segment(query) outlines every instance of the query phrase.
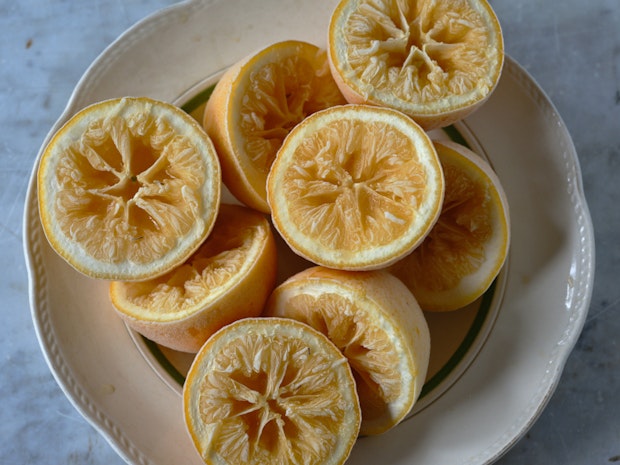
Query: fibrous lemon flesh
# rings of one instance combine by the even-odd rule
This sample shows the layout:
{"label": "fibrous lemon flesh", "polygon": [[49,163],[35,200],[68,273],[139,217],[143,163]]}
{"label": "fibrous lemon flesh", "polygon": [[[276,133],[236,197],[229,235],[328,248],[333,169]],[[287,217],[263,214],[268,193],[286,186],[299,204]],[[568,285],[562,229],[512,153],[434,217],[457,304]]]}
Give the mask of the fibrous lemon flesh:
{"label": "fibrous lemon flesh", "polygon": [[399,280],[385,271],[352,272],[318,267],[312,267],[294,275],[275,289],[266,306],[265,315],[290,318],[306,323],[325,334],[345,355],[353,369],[362,411],[361,435],[371,435],[384,433],[402,421],[411,410],[419,396],[425,380],[430,356],[430,339],[429,330],[423,314],[413,295]]}
{"label": "fibrous lemon flesh", "polygon": [[186,262],[160,277],[140,282],[127,282],[115,281],[110,284],[110,296],[114,307],[131,328],[159,344],[182,352],[197,352],[209,336],[225,325],[242,318],[260,315],[264,305],[276,283],[277,254],[275,242],[269,221],[263,214],[243,206],[222,204],[216,223],[210,235],[195,253]]}
{"label": "fibrous lemon flesh", "polygon": [[496,16],[486,0],[342,0],[333,12],[329,27],[328,54],[333,75],[341,90],[349,102],[383,105],[398,109],[412,117],[427,130],[448,125],[463,118],[481,105],[490,95],[498,83],[504,60],[502,31]]}
{"label": "fibrous lemon flesh", "polygon": [[438,217],[443,197],[443,174],[434,146],[424,131],[406,115],[391,109],[365,105],[343,105],[320,111],[308,117],[290,132],[279,151],[268,177],[267,191],[274,225],[291,248],[298,254],[316,264],[339,269],[366,270],[384,267],[404,256],[422,241]]}
{"label": "fibrous lemon flesh", "polygon": [[77,113],[51,138],[42,155],[38,172],[38,196],[41,221],[46,235],[54,250],[76,269],[91,277],[108,279],[141,280],[163,274],[189,257],[210,232],[218,212],[221,186],[220,166],[213,145],[199,124],[175,106],[147,98],[119,98],[96,103]]}
{"label": "fibrous lemon flesh", "polygon": [[309,326],[293,320],[277,318],[247,318],[228,325],[211,337],[197,355],[188,373],[184,387],[183,400],[185,419],[191,438],[205,463],[213,464],[338,465],[346,460],[359,432],[360,410],[351,369],[343,355],[326,337]]}
{"label": "fibrous lemon flesh", "polygon": [[266,200],[265,181],[273,159],[284,138],[293,126],[315,111],[338,104],[346,103],[330,73],[325,50],[307,42],[290,40],[276,43],[243,59],[227,70],[216,86],[205,108],[203,126],[214,142],[221,159],[224,183],[235,197],[248,206],[268,214],[269,208]]}
{"label": "fibrous lemon flesh", "polygon": [[436,141],[435,145],[443,166],[446,184],[444,205],[439,219],[423,243],[407,257],[393,265],[390,270],[409,287],[425,311],[447,311],[459,309],[473,302],[487,290],[499,273],[507,258],[510,241],[510,223],[508,202],[499,179],[486,161],[462,145],[445,141]]}

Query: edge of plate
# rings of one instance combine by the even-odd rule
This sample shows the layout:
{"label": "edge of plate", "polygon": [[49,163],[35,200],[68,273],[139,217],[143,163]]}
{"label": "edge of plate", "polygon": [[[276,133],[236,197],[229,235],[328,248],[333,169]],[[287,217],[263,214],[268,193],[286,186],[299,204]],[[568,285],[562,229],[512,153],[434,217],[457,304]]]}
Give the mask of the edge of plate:
{"label": "edge of plate", "polygon": [[593,290],[595,259],[595,246],[593,225],[583,186],[582,174],[578,155],[571,136],[556,106],[546,94],[533,76],[519,63],[507,55],[503,71],[511,74],[518,83],[548,117],[555,122],[556,135],[561,137],[563,148],[562,155],[566,171],[567,188],[579,232],[578,236],[579,250],[574,255],[567,285],[571,289],[569,301],[572,305],[567,305],[568,323],[560,339],[556,341],[551,356],[547,361],[548,367],[543,377],[539,380],[537,389],[531,401],[512,425],[497,440],[466,463],[473,465],[490,465],[498,460],[510,450],[527,432],[541,415],[555,392],[568,359],[581,333],[587,317]]}
{"label": "edge of plate", "polygon": [[[147,464],[151,463],[104,414],[88,398],[60,356],[54,340],[49,338],[49,323],[45,292],[39,284],[47,282],[44,272],[38,283],[39,289],[35,288],[34,269],[42,269],[41,254],[38,244],[42,231],[36,228],[38,209],[28,207],[36,204],[36,172],[41,152],[51,136],[81,103],[80,99],[87,86],[89,77],[106,61],[114,58],[117,54],[112,52],[121,40],[127,48],[142,29],[151,27],[165,16],[167,20],[173,14],[180,14],[190,6],[200,3],[193,0],[186,0],[180,3],[159,10],[133,25],[111,43],[87,69],[78,83],[63,112],[47,135],[36,158],[29,182],[23,219],[23,248],[27,267],[30,308],[35,330],[45,359],[56,381],[72,404],[105,438],[122,459],[129,463]],[[507,452],[531,427],[544,409],[559,383],[560,375],[585,323],[591,298],[594,275],[594,236],[592,223],[584,192],[580,165],[573,142],[555,106],[525,69],[513,60],[507,58],[505,67],[515,69],[512,73],[526,89],[529,95],[536,99],[544,111],[557,122],[557,127],[567,141],[563,155],[569,177],[569,191],[580,232],[579,239],[580,248],[575,273],[579,286],[575,286],[569,311],[570,321],[561,338],[556,344],[545,375],[540,381],[536,396],[510,428],[476,457],[471,458],[470,463],[491,464]],[[34,308],[44,309],[37,313]]]}
{"label": "edge of plate", "polygon": [[98,70],[119,55],[118,46],[123,43],[122,49],[130,47],[133,42],[139,38],[141,31],[151,29],[159,22],[187,11],[191,6],[201,2],[194,0],[184,0],[179,3],[158,10],[138,21],[120,35],[104,49],[85,71],[74,89],[63,111],[46,135],[37,154],[29,179],[22,222],[23,251],[25,257],[28,280],[28,292],[31,316],[39,345],[45,360],[56,382],[72,405],[106,440],[118,455],[127,463],[143,465],[153,464],[126,436],[87,396],[60,355],[55,341],[50,336],[49,310],[47,306],[46,274],[41,272],[35,280],[35,271],[43,268],[39,244],[44,234],[42,230],[37,227],[38,211],[36,207],[37,185],[36,180],[39,162],[43,151],[52,136],[83,104],[80,100],[88,88],[90,78],[98,73]]}

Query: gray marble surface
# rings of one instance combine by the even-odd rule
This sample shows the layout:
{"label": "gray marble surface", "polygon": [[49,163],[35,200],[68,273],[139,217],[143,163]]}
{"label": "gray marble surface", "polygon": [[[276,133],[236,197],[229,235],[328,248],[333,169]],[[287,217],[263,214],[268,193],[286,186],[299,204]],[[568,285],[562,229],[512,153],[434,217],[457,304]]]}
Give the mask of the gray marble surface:
{"label": "gray marble surface", "polygon": [[[498,463],[505,465],[519,464],[576,465],[620,463],[620,287],[618,283],[620,255],[617,239],[620,228],[620,103],[620,2],[616,0],[490,0],[504,28],[506,51],[526,68],[551,98],[571,132],[582,166],[584,186],[595,228],[596,248],[596,276],[590,310],[582,334],[569,359],[555,393],[535,425]],[[98,0],[90,2],[27,0],[0,0],[0,279],[3,318],[0,327],[0,465],[37,464],[119,464],[124,463],[103,438],[74,409],[56,383],[39,348],[29,309],[26,266],[22,249],[22,214],[28,179],[40,144],[64,107],[76,83],[93,59],[125,29],[155,10],[173,4],[174,0]]]}

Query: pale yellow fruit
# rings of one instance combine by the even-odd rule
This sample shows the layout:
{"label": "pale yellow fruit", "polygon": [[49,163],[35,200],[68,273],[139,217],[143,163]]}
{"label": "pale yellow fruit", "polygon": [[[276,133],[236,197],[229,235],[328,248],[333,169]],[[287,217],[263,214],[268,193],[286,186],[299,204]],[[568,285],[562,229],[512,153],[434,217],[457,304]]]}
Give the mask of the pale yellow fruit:
{"label": "pale yellow fruit", "polygon": [[160,277],[140,282],[112,282],[110,286],[110,296],[115,309],[131,328],[159,344],[182,352],[197,352],[209,336],[227,324],[242,318],[259,315],[276,282],[277,254],[274,238],[269,221],[263,214],[243,206],[222,204],[216,223],[210,235],[193,256],[182,265]]}
{"label": "pale yellow fruit", "polygon": [[419,396],[425,380],[428,367],[431,347],[429,331],[424,315],[411,292],[396,278],[385,271],[352,272],[318,267],[313,267],[294,275],[275,289],[266,307],[265,315],[291,318],[306,323],[325,334],[346,356],[355,376],[362,413],[361,435],[370,435],[384,433],[402,421],[410,412]]}
{"label": "pale yellow fruit", "polygon": [[186,378],[183,394],[183,407],[185,420],[194,445],[206,464],[340,465],[345,462],[358,436],[360,421],[359,403],[351,370],[344,356],[326,337],[309,326],[293,320],[277,318],[247,318],[228,325],[211,337],[197,355]]}
{"label": "pale yellow fruit", "polygon": [[388,106],[406,113],[427,130],[448,125],[463,118],[479,107],[491,94],[499,81],[504,59],[503,35],[499,22],[487,0],[342,0],[334,11],[329,25],[328,42],[328,55],[333,75],[343,94],[350,103],[369,103]]}
{"label": "pale yellow fruit", "polygon": [[146,98],[119,98],[96,103],[77,113],[51,138],[42,155],[38,172],[38,194],[40,217],[46,236],[54,250],[76,269],[91,277],[108,279],[141,280],[160,275],[184,262],[204,240],[213,226],[219,207],[221,184],[220,167],[213,145],[201,126],[180,109],[167,103]]}
{"label": "pale yellow fruit", "polygon": [[390,270],[404,282],[414,294],[423,309],[429,311],[446,311],[459,309],[474,301],[486,291],[500,272],[507,258],[510,242],[510,221],[508,201],[498,177],[487,162],[464,146],[451,142],[438,142],[434,143],[443,166],[446,184],[444,205],[439,219],[423,243],[407,257],[392,266]]}
{"label": "pale yellow fruit", "polygon": [[440,213],[444,190],[442,170],[433,144],[424,131],[406,115],[391,109],[366,105],[343,105],[316,112],[297,125],[288,135],[278,153],[268,177],[267,191],[274,225],[291,248],[298,254],[316,264],[338,269],[365,270],[385,267],[406,255],[421,242],[432,227]]}
{"label": "pale yellow fruit", "polygon": [[278,149],[291,128],[313,112],[338,104],[346,103],[330,73],[325,51],[307,42],[290,40],[276,43],[248,56],[228,69],[217,84],[205,108],[203,126],[214,142],[221,160],[224,183],[236,198],[245,204],[268,214],[265,185],[268,172]]}

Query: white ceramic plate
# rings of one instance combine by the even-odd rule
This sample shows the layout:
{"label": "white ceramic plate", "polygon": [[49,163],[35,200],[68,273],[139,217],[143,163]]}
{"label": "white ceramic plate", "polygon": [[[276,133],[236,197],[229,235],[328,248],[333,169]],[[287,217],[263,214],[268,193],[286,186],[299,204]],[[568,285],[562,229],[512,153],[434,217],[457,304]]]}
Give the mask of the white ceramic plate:
{"label": "white ceramic plate", "polygon": [[[580,169],[572,141],[557,111],[534,81],[509,57],[498,88],[484,107],[455,128],[470,146],[489,159],[502,181],[510,203],[512,222],[511,258],[493,289],[466,312],[445,317],[429,316],[436,355],[433,372],[435,376],[410,419],[383,436],[358,440],[349,462],[353,465],[387,464],[487,464],[493,462],[524,434],[541,412],[555,388],[564,364],[584,324],[592,291],[594,251],[592,226],[582,189]],[[186,359],[150,344],[128,330],[110,308],[106,283],[87,278],[74,271],[50,249],[43,234],[37,211],[35,165],[26,202],[24,222],[25,252],[29,270],[32,317],[43,352],[55,378],[75,407],[92,423],[129,464],[201,463],[184,428],[179,390]],[[328,19],[336,1],[309,2],[302,0],[223,0],[185,2],[164,10],[135,25],[104,51],[83,76],[63,114],[51,130],[50,136],[74,113],[90,103],[117,96],[144,95],[185,105],[192,101],[221,70],[252,51],[281,39],[300,39],[324,46]],[[457,344],[447,344],[455,333]],[[181,381],[170,374],[178,370]]]}

